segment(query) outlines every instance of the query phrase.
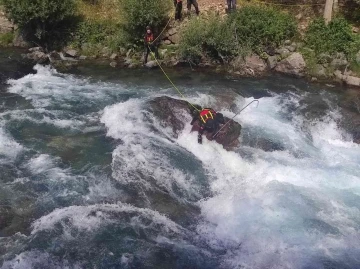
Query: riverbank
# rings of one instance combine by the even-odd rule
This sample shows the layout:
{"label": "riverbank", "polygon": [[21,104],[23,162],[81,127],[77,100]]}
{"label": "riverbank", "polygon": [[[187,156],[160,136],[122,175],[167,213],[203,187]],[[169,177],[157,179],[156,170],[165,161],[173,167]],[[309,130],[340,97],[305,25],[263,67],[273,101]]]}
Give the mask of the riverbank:
{"label": "riverbank", "polygon": [[[266,7],[240,2],[239,9],[244,12],[231,18],[225,14],[225,5],[217,1],[205,1],[200,5],[202,12],[198,18],[193,14],[186,14],[181,23],[171,20],[164,32],[157,28],[162,34],[159,38],[159,47],[160,63],[168,68],[186,65],[202,68],[211,68],[219,72],[241,77],[255,77],[267,75],[274,72],[301,78],[305,78],[314,82],[347,84],[352,87],[360,87],[360,41],[356,41],[358,28],[354,27],[350,30],[348,22],[335,19],[334,27],[322,25],[320,21],[313,23],[310,16],[314,16],[322,11],[318,7],[309,14],[304,9],[296,10],[276,10]],[[28,53],[24,53],[23,57],[36,63],[49,64],[61,69],[76,65],[80,61],[85,61],[90,64],[94,61],[108,61],[109,65],[115,68],[141,68],[143,64],[143,47],[134,45],[130,46],[124,45],[121,34],[117,32],[116,20],[106,15],[110,10],[114,10],[114,4],[109,6],[109,1],[106,6],[100,1],[95,5],[87,5],[82,2],[81,7],[85,20],[73,34],[73,40],[65,47],[57,51],[46,51],[39,47],[32,47],[30,43],[25,42],[16,32],[14,40],[10,42],[12,28],[8,24],[4,32],[1,44],[11,46],[31,47]],[[102,18],[100,21],[95,20],[95,8],[97,4],[101,9]],[[157,64],[153,57],[144,67],[155,68]],[[260,22],[261,18],[270,16],[269,22]],[[344,41],[340,38],[331,36],[344,36],[351,39]],[[235,25],[242,25],[247,31],[239,30]],[[256,21],[256,25],[247,25],[247,21]],[[325,40],[318,42],[318,36],[323,36]],[[252,45],[246,40],[254,40]],[[117,12],[112,11],[112,17]],[[315,30],[311,31],[312,25]]]}

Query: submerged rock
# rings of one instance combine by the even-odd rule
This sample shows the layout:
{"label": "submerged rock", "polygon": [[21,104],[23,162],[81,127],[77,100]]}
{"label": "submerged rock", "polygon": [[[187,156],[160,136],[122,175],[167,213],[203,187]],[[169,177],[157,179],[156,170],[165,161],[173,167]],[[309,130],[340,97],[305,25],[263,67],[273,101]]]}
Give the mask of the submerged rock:
{"label": "submerged rock", "polygon": [[36,51],[38,50],[34,51],[33,51],[27,54],[23,54],[23,58],[25,58],[33,61],[39,64],[47,64],[49,62],[49,58],[48,55],[41,51]]}
{"label": "submerged rock", "polygon": [[[158,97],[150,101],[150,107],[153,114],[159,120],[162,127],[167,128],[171,128],[173,132],[173,136],[176,138],[179,134],[185,127],[186,124],[190,124],[192,117],[192,113],[194,109],[191,107],[187,101],[175,99],[167,96],[161,96],[163,97]],[[241,133],[241,125],[238,123],[228,118],[224,117],[226,123],[230,120],[228,125],[220,131],[215,140],[218,143],[224,146],[225,149],[230,150],[239,145],[239,137]],[[192,126],[191,132],[198,131],[200,127],[198,121]],[[210,141],[212,137],[212,133],[205,131],[204,134]]]}

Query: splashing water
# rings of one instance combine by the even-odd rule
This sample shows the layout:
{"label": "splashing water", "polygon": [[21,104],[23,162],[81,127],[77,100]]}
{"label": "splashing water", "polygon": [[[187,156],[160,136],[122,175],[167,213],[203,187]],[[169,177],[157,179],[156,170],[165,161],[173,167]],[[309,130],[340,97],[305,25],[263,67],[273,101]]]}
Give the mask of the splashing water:
{"label": "splashing water", "polygon": [[[184,116],[185,129],[174,139],[170,130],[162,126],[148,108],[148,102],[158,95],[177,96],[166,84],[161,84],[161,73],[151,73],[156,86],[147,86],[137,79],[144,71],[136,71],[132,74],[113,74],[115,81],[99,81],[97,73],[77,75],[62,74],[48,67],[35,66],[36,73],[9,80],[6,90],[16,101],[16,107],[0,93],[0,177],[0,268],[9,268],[356,268],[360,267],[359,229],[360,223],[360,146],[352,141],[352,136],[337,125],[342,115],[333,99],[328,99],[321,89],[311,89],[327,105],[323,110],[323,116],[309,118],[305,111],[312,101],[304,85],[295,80],[282,78],[258,81],[246,80],[238,81],[206,75],[197,77],[192,88],[181,87],[189,100],[204,106],[214,106],[227,116],[235,116],[229,108],[234,102],[239,108],[254,99],[249,92],[254,91],[260,99],[260,107],[251,106],[234,119],[243,125],[239,148],[228,152],[220,145],[205,139],[202,145],[197,144],[197,134],[191,133],[188,118]],[[222,87],[235,97],[229,98],[214,90]]]}

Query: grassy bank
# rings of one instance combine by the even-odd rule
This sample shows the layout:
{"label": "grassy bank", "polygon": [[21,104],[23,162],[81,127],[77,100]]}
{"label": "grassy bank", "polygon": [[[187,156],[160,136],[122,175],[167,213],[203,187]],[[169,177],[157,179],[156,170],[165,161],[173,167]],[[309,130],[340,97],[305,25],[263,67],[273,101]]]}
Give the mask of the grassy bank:
{"label": "grassy bank", "polygon": [[[265,60],[278,50],[284,48],[284,44],[295,42],[299,45],[297,49],[303,54],[306,60],[309,74],[316,76],[320,74],[331,75],[335,69],[351,70],[358,75],[360,71],[360,39],[358,34],[353,33],[350,23],[344,17],[351,19],[351,23],[357,22],[356,14],[346,6],[341,8],[334,20],[327,26],[322,19],[309,20],[308,16],[321,16],[323,1],[310,1],[316,6],[308,6],[306,0],[304,6],[292,5],[293,1],[274,0],[270,3],[282,5],[268,5],[268,1],[239,1],[237,11],[225,16],[214,11],[204,12],[198,17],[186,18],[176,30],[179,40],[179,44],[169,46],[162,43],[161,47],[170,51],[171,56],[194,63],[199,63],[204,59],[208,59],[222,63],[228,63],[237,58],[243,58],[248,55],[256,54]],[[108,56],[112,53],[118,53],[123,54],[130,49],[140,52],[143,50],[142,37],[146,25],[151,25],[155,33],[159,33],[173,13],[172,1],[166,0],[141,1],[137,0],[67,0],[68,6],[59,0],[42,0],[48,3],[49,12],[35,10],[37,1],[19,0],[22,4],[29,2],[32,9],[28,11],[26,5],[14,5],[18,0],[0,0],[12,8],[6,10],[11,18],[19,23],[21,29],[27,31],[27,37],[33,38],[34,44],[43,44],[50,49],[60,49],[65,46],[80,50],[82,55],[97,56]],[[7,45],[12,38],[11,34],[0,35],[0,45]],[[51,28],[55,25],[69,25],[69,28]],[[30,14],[26,20],[18,14]],[[286,57],[288,53],[278,53],[279,57]],[[303,26],[305,16],[307,18],[305,30]],[[43,28],[38,28],[38,22],[45,22],[41,24]],[[63,16],[57,13],[64,12]],[[355,5],[360,5],[356,0]],[[54,20],[53,14],[57,14]]]}

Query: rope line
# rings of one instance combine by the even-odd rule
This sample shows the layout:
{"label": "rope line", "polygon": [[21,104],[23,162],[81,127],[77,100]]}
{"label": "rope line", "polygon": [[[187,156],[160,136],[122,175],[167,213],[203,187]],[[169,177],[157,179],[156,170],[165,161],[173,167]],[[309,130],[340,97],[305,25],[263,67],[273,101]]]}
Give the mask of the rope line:
{"label": "rope line", "polygon": [[151,49],[149,45],[148,44],[149,51],[150,49],[151,54],[154,58],[156,62],[164,74],[167,79],[168,79],[171,84],[177,91],[181,97],[197,111],[200,112],[200,110],[193,105],[193,104],[186,100],[186,98],[182,93],[176,86],[172,81],[165,71],[156,57],[154,53]]}

